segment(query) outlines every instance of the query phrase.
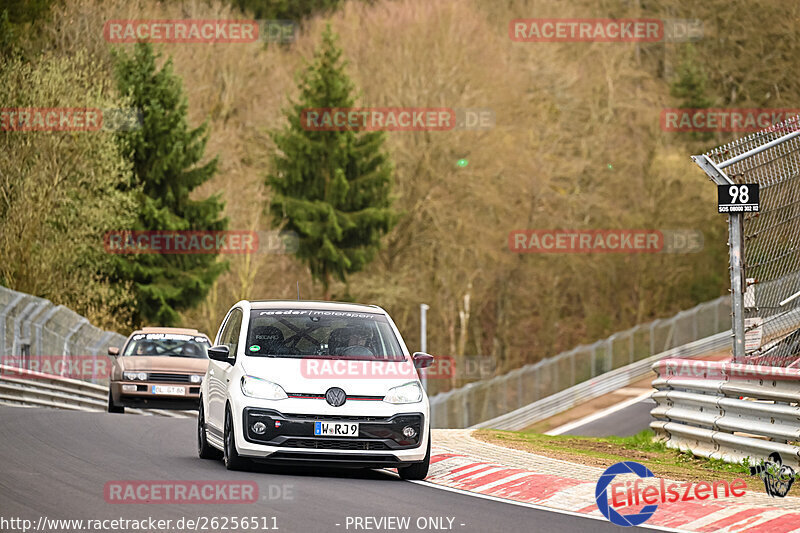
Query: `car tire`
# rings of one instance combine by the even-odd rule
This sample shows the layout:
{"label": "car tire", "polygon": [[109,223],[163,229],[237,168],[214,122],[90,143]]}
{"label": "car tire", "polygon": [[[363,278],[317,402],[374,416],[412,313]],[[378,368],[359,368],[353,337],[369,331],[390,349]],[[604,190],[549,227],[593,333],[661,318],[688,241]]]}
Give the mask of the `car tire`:
{"label": "car tire", "polygon": [[245,458],[240,456],[236,450],[232,415],[229,404],[226,408],[224,427],[224,447],[223,460],[225,465],[228,470],[246,470],[249,465],[249,461]]}
{"label": "car tire", "polygon": [[430,464],[431,450],[431,440],[429,435],[426,455],[423,461],[419,463],[415,463],[406,467],[398,467],[398,473],[401,478],[407,480],[423,480],[427,476]]}
{"label": "car tire", "polygon": [[124,406],[118,406],[114,404],[112,394],[110,389],[109,391],[108,398],[107,411],[110,413],[124,413],[125,411]]}
{"label": "car tire", "polygon": [[203,459],[222,459],[223,453],[209,444],[206,437],[206,430],[205,425],[203,404],[201,398],[198,414],[198,429],[197,433],[198,449],[198,456]]}

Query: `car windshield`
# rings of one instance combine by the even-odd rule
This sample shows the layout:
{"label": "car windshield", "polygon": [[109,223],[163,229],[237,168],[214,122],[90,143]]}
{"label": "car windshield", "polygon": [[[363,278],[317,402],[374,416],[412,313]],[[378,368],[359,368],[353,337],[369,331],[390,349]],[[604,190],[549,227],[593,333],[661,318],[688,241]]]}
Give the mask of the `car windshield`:
{"label": "car windshield", "polygon": [[324,310],[300,309],[282,309],[278,310],[252,310],[250,319],[247,344],[245,351],[249,356],[308,358],[340,358],[366,360],[401,361],[405,359],[399,343],[386,317],[382,314]]}
{"label": "car windshield", "polygon": [[208,358],[207,350],[210,345],[208,339],[202,336],[179,334],[169,334],[160,333],[156,334],[135,334],[126,347],[124,356],[161,356],[184,357],[204,359]]}

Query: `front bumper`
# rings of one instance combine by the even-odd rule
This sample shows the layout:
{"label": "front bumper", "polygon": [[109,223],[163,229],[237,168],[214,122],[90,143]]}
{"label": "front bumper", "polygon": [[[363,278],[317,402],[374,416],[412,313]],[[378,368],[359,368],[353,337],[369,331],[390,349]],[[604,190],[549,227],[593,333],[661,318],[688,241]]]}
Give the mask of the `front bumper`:
{"label": "front bumper", "polygon": [[[371,450],[392,451],[417,448],[422,441],[424,421],[423,413],[402,413],[387,417],[296,414],[284,414],[275,410],[255,408],[245,408],[243,415],[243,432],[246,440],[251,443],[284,448],[301,449],[319,449],[356,451]],[[347,422],[359,422],[359,437],[314,436],[314,427],[316,421]],[[261,436],[251,429],[257,421],[265,424],[266,430]],[[408,427],[413,428],[415,435],[407,438],[402,431]]]}
{"label": "front bumper", "polygon": [[[136,408],[177,409],[186,410],[199,408],[200,384],[138,381],[126,381],[111,381],[110,386],[111,393],[114,403],[118,406]],[[183,394],[156,394],[152,391],[154,386],[165,387],[183,387]],[[136,387],[136,391],[123,391],[123,385]]]}
{"label": "front bumper", "polygon": [[[425,458],[429,436],[428,421],[424,412],[409,412],[390,414],[359,415],[353,414],[302,414],[284,413],[274,409],[248,406],[239,411],[239,422],[236,432],[243,437],[237,440],[237,450],[239,454],[263,463],[299,465],[310,464],[326,466],[373,468],[407,466],[411,463],[420,462]],[[359,437],[314,436],[314,426],[317,421],[359,422]],[[260,421],[266,425],[267,430],[260,436],[252,430],[252,425]],[[416,433],[412,438],[406,437],[402,430],[408,426],[413,427]]]}

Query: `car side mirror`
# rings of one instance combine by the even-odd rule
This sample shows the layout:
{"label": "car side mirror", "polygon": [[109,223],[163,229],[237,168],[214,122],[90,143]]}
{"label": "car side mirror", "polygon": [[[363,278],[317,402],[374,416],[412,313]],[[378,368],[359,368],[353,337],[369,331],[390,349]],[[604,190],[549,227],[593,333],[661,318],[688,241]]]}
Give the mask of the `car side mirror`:
{"label": "car side mirror", "polygon": [[108,347],[108,355],[111,356],[118,356],[120,351],[119,347]]}
{"label": "car side mirror", "polygon": [[208,349],[208,354],[210,359],[223,362],[229,362],[230,356],[230,352],[228,346],[224,345],[216,345]]}
{"label": "car side mirror", "polygon": [[419,369],[420,368],[427,368],[433,363],[434,359],[432,355],[422,352],[415,352],[412,357],[414,362],[414,366]]}

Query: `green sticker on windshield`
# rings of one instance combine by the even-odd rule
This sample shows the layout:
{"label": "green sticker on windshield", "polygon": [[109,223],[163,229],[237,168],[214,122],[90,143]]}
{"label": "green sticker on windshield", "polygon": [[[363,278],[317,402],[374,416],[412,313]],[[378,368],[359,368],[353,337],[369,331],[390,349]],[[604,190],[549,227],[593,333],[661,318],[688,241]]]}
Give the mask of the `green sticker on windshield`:
{"label": "green sticker on windshield", "polygon": [[258,345],[253,345],[248,349],[251,351],[258,351],[260,350],[260,346]]}

